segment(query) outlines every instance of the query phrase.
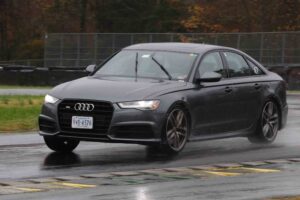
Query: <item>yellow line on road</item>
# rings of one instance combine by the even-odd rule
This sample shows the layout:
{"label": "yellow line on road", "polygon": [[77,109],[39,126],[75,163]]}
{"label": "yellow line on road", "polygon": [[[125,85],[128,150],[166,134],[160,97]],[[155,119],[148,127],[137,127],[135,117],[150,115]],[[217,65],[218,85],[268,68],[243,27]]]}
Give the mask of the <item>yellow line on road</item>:
{"label": "yellow line on road", "polygon": [[44,191],[42,189],[34,188],[28,188],[20,187],[16,187],[17,190],[20,190],[26,192],[39,192]]}
{"label": "yellow line on road", "polygon": [[206,173],[215,175],[220,176],[236,176],[241,175],[241,173],[229,172],[215,171],[202,171]]}
{"label": "yellow line on road", "polygon": [[85,184],[72,183],[68,182],[54,182],[53,184],[64,186],[75,188],[81,188],[79,189],[86,188],[92,188],[97,187],[97,185]]}
{"label": "yellow line on road", "polygon": [[251,171],[261,173],[270,173],[279,172],[281,171],[277,169],[273,169],[259,168],[251,168],[245,167],[241,167],[238,169],[242,169]]}

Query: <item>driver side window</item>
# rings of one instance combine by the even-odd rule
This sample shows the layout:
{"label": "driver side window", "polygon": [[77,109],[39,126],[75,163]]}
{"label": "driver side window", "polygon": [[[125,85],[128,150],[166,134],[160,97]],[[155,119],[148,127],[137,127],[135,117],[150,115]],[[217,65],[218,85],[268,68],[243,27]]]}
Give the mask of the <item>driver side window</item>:
{"label": "driver side window", "polygon": [[225,73],[221,57],[219,52],[215,52],[205,55],[205,56],[201,62],[199,67],[198,69],[200,76],[200,77],[206,72],[214,72],[218,73],[222,75],[222,77],[225,77]]}

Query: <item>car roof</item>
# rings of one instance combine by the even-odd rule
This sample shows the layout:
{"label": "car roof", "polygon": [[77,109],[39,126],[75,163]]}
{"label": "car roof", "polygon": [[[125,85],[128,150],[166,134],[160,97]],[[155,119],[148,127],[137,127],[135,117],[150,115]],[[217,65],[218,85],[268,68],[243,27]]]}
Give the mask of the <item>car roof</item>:
{"label": "car roof", "polygon": [[146,43],[136,44],[123,48],[126,50],[154,50],[169,51],[178,52],[193,53],[197,53],[201,54],[208,51],[216,49],[233,49],[231,48],[221,46],[205,44],[195,43],[186,43],[170,42],[166,42],[164,43]]}

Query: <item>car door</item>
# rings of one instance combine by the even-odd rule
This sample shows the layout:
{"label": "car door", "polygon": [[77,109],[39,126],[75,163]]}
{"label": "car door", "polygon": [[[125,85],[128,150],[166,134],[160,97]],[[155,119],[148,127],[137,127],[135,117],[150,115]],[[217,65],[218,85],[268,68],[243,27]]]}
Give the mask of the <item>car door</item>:
{"label": "car door", "polygon": [[231,131],[235,131],[250,128],[255,121],[256,120],[258,111],[262,102],[261,95],[262,97],[261,91],[262,85],[253,77],[254,73],[253,70],[245,59],[244,56],[236,52],[227,51],[229,52],[223,52],[225,61],[228,71],[228,75],[227,84],[235,91],[234,95],[232,99],[232,103],[234,108],[231,113],[233,118],[232,127]]}
{"label": "car door", "polygon": [[202,82],[198,88],[194,90],[190,98],[190,102],[193,109],[191,112],[193,121],[194,121],[193,127],[193,133],[197,135],[208,135],[216,133],[227,132],[230,128],[232,119],[231,112],[232,108],[231,103],[233,96],[233,90],[229,87],[223,84],[227,76],[226,71],[223,64],[221,56],[219,52],[211,52],[204,56],[196,72],[200,77],[206,72],[213,72],[220,73],[223,78],[218,82]]}

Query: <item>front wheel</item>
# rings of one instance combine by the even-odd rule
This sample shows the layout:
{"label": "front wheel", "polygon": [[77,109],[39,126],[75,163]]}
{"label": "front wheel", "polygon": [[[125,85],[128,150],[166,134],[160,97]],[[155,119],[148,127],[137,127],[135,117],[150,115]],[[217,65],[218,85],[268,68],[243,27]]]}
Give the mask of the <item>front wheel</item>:
{"label": "front wheel", "polygon": [[253,143],[266,143],[264,144],[272,143],[275,139],[277,135],[279,128],[279,117],[278,106],[272,101],[267,101],[264,106],[259,120],[258,122],[257,129],[255,134],[248,137],[249,141]]}
{"label": "front wheel", "polygon": [[78,145],[80,141],[78,140],[63,138],[54,137],[50,137],[44,136],[44,140],[47,146],[52,150],[56,152],[67,153],[72,152]]}
{"label": "front wheel", "polygon": [[163,146],[162,144],[163,150],[167,153],[172,154],[176,154],[180,152],[184,147],[187,141],[187,140],[189,133],[189,127],[188,114],[187,112],[184,108],[177,106],[171,110],[168,114],[166,119],[165,126],[162,135]]}

